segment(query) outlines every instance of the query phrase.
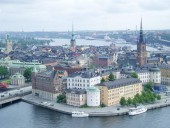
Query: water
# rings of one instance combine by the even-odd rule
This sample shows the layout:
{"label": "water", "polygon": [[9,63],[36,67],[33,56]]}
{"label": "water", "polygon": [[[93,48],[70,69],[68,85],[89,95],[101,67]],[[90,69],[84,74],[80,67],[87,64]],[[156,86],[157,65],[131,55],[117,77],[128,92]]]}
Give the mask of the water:
{"label": "water", "polygon": [[[103,40],[89,40],[81,39],[77,39],[76,42],[77,45],[87,45],[102,46],[108,46],[112,43],[111,42],[107,42]],[[70,40],[68,39],[53,39],[54,42],[51,42],[50,45],[53,46],[68,45],[70,45]],[[120,46],[121,47],[126,46],[130,46],[132,50],[136,50],[137,48],[137,46],[133,44],[123,44],[120,42],[121,43],[117,43],[116,46]],[[156,51],[158,50],[152,47],[147,46],[147,50],[150,51]]]}
{"label": "water", "polygon": [[77,118],[73,118],[69,115],[62,114],[54,111],[43,108],[36,106],[23,102],[19,102],[14,104],[4,107],[0,109],[0,128],[169,128],[170,126],[170,116],[169,111],[170,113],[170,107],[163,108],[149,111],[140,115],[135,116],[131,116],[125,115],[127,116],[107,117],[97,117]]}

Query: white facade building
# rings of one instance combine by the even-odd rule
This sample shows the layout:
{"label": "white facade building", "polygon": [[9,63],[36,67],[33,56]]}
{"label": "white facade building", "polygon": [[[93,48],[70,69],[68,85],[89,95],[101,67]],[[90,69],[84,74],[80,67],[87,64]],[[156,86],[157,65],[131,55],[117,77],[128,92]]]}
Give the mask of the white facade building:
{"label": "white facade building", "polygon": [[100,90],[98,88],[94,87],[90,87],[88,88],[87,89],[87,106],[93,106],[94,107],[95,106],[99,106],[100,104]]}
{"label": "white facade building", "polygon": [[11,77],[11,84],[14,85],[22,86],[25,85],[25,80],[24,76],[17,72],[16,74]]}
{"label": "white facade building", "polygon": [[142,82],[143,84],[149,82],[150,82],[150,72],[147,70],[137,70],[136,72],[138,76],[138,77]]}
{"label": "white facade building", "polygon": [[95,85],[100,83],[100,80],[101,78],[99,74],[86,72],[85,73],[81,72],[79,73],[74,73],[67,77],[67,89],[73,89],[71,88],[82,89],[87,89],[89,87],[93,87]]}
{"label": "white facade building", "polygon": [[161,82],[161,72],[159,68],[155,65],[154,67],[150,68],[150,81],[156,84],[160,84]]}

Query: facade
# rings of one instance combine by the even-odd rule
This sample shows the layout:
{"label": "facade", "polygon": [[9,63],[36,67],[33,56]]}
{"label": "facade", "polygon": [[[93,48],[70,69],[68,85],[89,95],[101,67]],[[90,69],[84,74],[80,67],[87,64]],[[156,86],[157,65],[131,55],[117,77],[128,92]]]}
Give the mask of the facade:
{"label": "facade", "polygon": [[87,88],[87,106],[92,106],[93,107],[101,105],[100,104],[100,90],[98,88],[94,87],[91,87]]}
{"label": "facade", "polygon": [[117,52],[113,53],[113,55],[98,55],[94,56],[93,61],[94,61],[94,65],[98,67],[107,67],[117,63],[118,54],[116,53]]}
{"label": "facade", "polygon": [[150,82],[150,71],[147,69],[139,69],[135,70],[136,74],[137,72],[138,78],[139,79],[141,80],[143,84]]}
{"label": "facade", "polygon": [[142,87],[142,83],[139,79],[135,78],[128,78],[126,79],[119,79],[114,81],[104,82],[99,84],[98,87],[100,89],[101,95],[100,93],[101,99],[101,103],[106,104],[104,105],[109,106],[117,104],[120,102],[121,97],[125,97],[127,100],[129,97],[132,98],[138,93],[140,94],[141,93],[143,89]]}
{"label": "facade", "polygon": [[76,49],[76,40],[73,28],[73,25],[72,27],[72,34],[70,42],[70,49],[71,51],[75,51]]}
{"label": "facade", "polygon": [[154,66],[150,68],[150,81],[154,83],[155,84],[160,85],[161,81],[161,72],[157,65],[154,65]]}
{"label": "facade", "polygon": [[42,98],[55,101],[57,97],[61,92],[63,87],[61,78],[59,78],[58,73],[57,71],[51,71],[39,72],[39,74],[35,67],[32,73],[32,92],[33,96],[37,96]]}
{"label": "facade", "polygon": [[11,40],[9,39],[9,35],[7,35],[6,40],[6,48],[5,53],[8,54],[13,50],[13,44]]}
{"label": "facade", "polygon": [[26,68],[34,68],[34,65],[39,72],[44,71],[46,70],[46,66],[40,63],[34,62],[22,62],[18,60],[14,60],[0,59],[0,66],[4,66],[8,68],[9,70],[9,74],[11,75],[15,75],[17,72],[23,75],[24,72]]}
{"label": "facade", "polygon": [[142,26],[142,19],[141,21],[141,26],[140,30],[139,41],[137,43],[137,65],[141,66],[147,63],[147,55],[146,46],[146,42],[144,40]]}
{"label": "facade", "polygon": [[170,83],[170,65],[168,64],[163,64],[159,65],[159,66],[161,73],[161,83],[164,85],[168,85],[169,87]]}
{"label": "facade", "polygon": [[86,104],[86,91],[85,90],[75,89],[69,89],[67,90],[66,91],[66,102],[68,105],[77,106],[79,107],[85,104]]}
{"label": "facade", "polygon": [[21,86],[25,85],[25,80],[24,76],[19,73],[17,73],[11,77],[11,84],[14,85]]}
{"label": "facade", "polygon": [[101,78],[99,73],[96,73],[88,71],[83,71],[85,72],[76,72],[72,74],[67,77],[67,89],[74,89],[72,88],[81,89],[87,89],[89,87],[93,87],[95,85],[100,83],[100,80]]}

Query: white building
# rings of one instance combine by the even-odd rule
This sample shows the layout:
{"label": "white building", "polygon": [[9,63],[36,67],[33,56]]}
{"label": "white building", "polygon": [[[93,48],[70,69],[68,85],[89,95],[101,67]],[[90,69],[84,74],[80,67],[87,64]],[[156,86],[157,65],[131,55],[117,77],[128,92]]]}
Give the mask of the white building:
{"label": "white building", "polygon": [[159,68],[155,65],[154,67],[153,65],[152,69],[151,67],[149,71],[150,71],[150,81],[156,84],[160,84],[161,82],[161,72]]}
{"label": "white building", "polygon": [[23,86],[25,84],[25,80],[24,76],[17,72],[16,74],[11,77],[11,84],[14,85]]}
{"label": "white building", "polygon": [[100,104],[100,90],[98,88],[94,87],[90,87],[88,88],[87,89],[87,106],[93,106],[94,107],[95,106],[99,106]]}
{"label": "white building", "polygon": [[138,77],[142,82],[143,84],[149,82],[150,82],[150,74],[149,70],[143,70],[145,69],[141,70],[136,70],[136,74],[137,72]]}
{"label": "white building", "polygon": [[78,72],[74,73],[68,76],[67,79],[67,89],[73,89],[71,88],[82,89],[87,89],[89,87],[93,87],[95,85],[100,83],[100,79],[101,79],[99,74],[98,73],[86,72]]}

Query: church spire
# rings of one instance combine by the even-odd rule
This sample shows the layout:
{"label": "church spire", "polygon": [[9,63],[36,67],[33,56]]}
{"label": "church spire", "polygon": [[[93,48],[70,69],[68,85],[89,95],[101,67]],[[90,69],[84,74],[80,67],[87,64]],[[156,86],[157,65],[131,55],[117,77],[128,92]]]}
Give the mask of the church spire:
{"label": "church spire", "polygon": [[139,43],[144,43],[143,34],[142,21],[142,17],[141,19],[140,32]]}

